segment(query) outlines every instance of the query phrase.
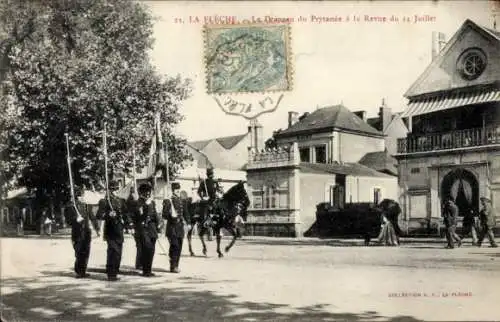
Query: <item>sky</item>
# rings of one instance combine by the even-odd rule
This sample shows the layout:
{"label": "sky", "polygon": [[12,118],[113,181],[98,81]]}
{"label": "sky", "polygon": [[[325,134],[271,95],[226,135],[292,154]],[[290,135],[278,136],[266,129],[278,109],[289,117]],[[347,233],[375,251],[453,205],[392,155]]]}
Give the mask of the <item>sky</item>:
{"label": "sky", "polygon": [[[365,110],[370,118],[376,116],[383,98],[393,112],[403,111],[408,103],[403,95],[431,62],[432,42],[432,31],[443,32],[448,41],[467,18],[484,27],[493,28],[493,7],[490,1],[376,1],[270,2],[253,1],[245,2],[197,2],[145,1],[156,18],[154,28],[155,45],[151,53],[152,61],[160,73],[192,78],[194,83],[193,95],[183,103],[180,111],[186,118],[177,126],[177,132],[190,141],[242,134],[247,131],[248,121],[241,116],[227,115],[220,108],[212,95],[207,94],[203,57],[204,47],[202,22],[205,16],[234,16],[240,21],[254,17],[295,18],[291,25],[291,51],[289,63],[293,71],[292,90],[283,92],[283,98],[275,111],[258,117],[266,138],[271,136],[274,130],[287,127],[288,111],[311,112],[319,107],[342,104],[352,111]],[[341,17],[341,22],[319,22],[317,17]],[[252,101],[266,97],[267,93],[255,93],[245,98]],[[189,23],[190,17],[193,22],[197,16],[201,23]],[[415,23],[415,15],[425,18]],[[353,16],[360,17],[360,22],[353,22]],[[305,17],[305,22],[298,22],[299,16]],[[372,21],[365,21],[365,15],[372,17]],[[408,17],[410,22],[404,22],[402,17]],[[391,17],[399,18],[397,22],[391,21]],[[378,21],[385,16],[386,22]],[[344,21],[348,15],[351,21]]]}

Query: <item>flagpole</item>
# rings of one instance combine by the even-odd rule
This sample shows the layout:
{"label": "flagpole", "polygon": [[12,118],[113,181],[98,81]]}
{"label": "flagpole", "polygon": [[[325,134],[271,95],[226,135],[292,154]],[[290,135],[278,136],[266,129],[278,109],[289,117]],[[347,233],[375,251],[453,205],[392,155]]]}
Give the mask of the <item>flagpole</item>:
{"label": "flagpole", "polygon": [[167,138],[165,134],[164,152],[165,154],[165,158],[166,176],[166,188],[164,191],[164,197],[167,198],[169,197],[167,193],[167,191],[171,191],[169,190],[170,184],[169,165],[169,160],[168,149]]}
{"label": "flagpole", "polygon": [[69,175],[70,187],[71,200],[76,212],[77,216],[76,220],[79,222],[83,221],[83,218],[80,213],[78,209],[76,204],[76,200],[74,190],[73,180],[72,175],[71,160],[69,144],[69,137],[68,133],[65,133],[66,142],[67,154],[68,171]]}
{"label": "flagpole", "polygon": [[103,148],[104,158],[105,176],[105,180],[106,198],[110,208],[113,212],[113,208],[110,199],[109,186],[108,171],[107,152],[107,139],[106,126],[106,122],[104,122],[103,135]]}
{"label": "flagpole", "polygon": [[133,184],[134,190],[136,194],[138,193],[137,184],[136,164],[136,158],[135,145],[135,141],[133,141],[132,144],[133,163]]}

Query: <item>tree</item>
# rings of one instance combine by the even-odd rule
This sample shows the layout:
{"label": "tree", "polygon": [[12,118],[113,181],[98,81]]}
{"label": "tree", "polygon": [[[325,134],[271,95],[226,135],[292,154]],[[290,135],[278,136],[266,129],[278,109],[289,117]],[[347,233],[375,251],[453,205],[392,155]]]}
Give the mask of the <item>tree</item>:
{"label": "tree", "polygon": [[[179,109],[181,103],[191,94],[191,80],[159,75],[150,63],[148,53],[153,44],[152,31],[153,23],[152,16],[142,4],[124,0],[107,1],[57,0],[48,2],[25,2],[7,9],[4,2],[0,4],[0,23],[5,25],[3,34],[9,39],[3,41],[0,54],[6,64],[3,69],[1,111],[2,138],[4,143],[0,146],[4,168],[1,179],[17,178],[18,184],[36,190],[38,198],[52,197],[58,202],[68,199],[69,189],[64,132],[69,134],[73,160],[72,169],[76,185],[95,186],[102,185],[104,175],[102,143],[103,123],[107,124],[108,160],[113,169],[127,171],[132,165],[132,143],[136,146],[137,166],[145,166],[153,128],[154,114],[160,112],[162,131],[168,139],[170,173],[172,177],[182,166],[182,162],[189,157],[182,147],[184,141],[171,131],[182,119]],[[29,36],[19,37],[19,29],[28,30]],[[4,12],[9,12],[14,18],[8,17]]]}
{"label": "tree", "polygon": [[281,132],[281,129],[280,129],[273,131],[272,137],[266,140],[265,143],[265,148],[268,149],[276,149],[278,146],[275,138],[277,134]]}

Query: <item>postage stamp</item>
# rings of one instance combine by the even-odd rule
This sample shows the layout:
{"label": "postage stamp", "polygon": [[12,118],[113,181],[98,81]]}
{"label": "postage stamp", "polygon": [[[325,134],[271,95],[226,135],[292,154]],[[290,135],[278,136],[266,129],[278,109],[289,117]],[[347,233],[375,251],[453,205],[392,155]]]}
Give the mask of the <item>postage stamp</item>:
{"label": "postage stamp", "polygon": [[290,47],[290,26],[286,24],[278,25],[247,24],[243,25],[211,25],[205,26],[205,60],[207,91],[210,94],[217,94],[290,91],[292,84],[291,54]]}

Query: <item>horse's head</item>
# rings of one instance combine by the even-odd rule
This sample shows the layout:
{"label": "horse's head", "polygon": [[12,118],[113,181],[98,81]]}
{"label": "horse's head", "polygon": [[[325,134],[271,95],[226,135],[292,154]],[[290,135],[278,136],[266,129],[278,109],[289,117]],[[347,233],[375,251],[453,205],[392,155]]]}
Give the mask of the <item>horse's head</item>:
{"label": "horse's head", "polygon": [[243,181],[239,181],[239,182],[228,190],[224,195],[222,199],[230,205],[234,207],[238,207],[238,212],[244,211],[249,207],[250,201]]}
{"label": "horse's head", "polygon": [[399,204],[394,200],[390,199],[384,199],[378,204],[377,208],[381,211],[385,213],[394,217],[396,217],[401,213],[401,209]]}

